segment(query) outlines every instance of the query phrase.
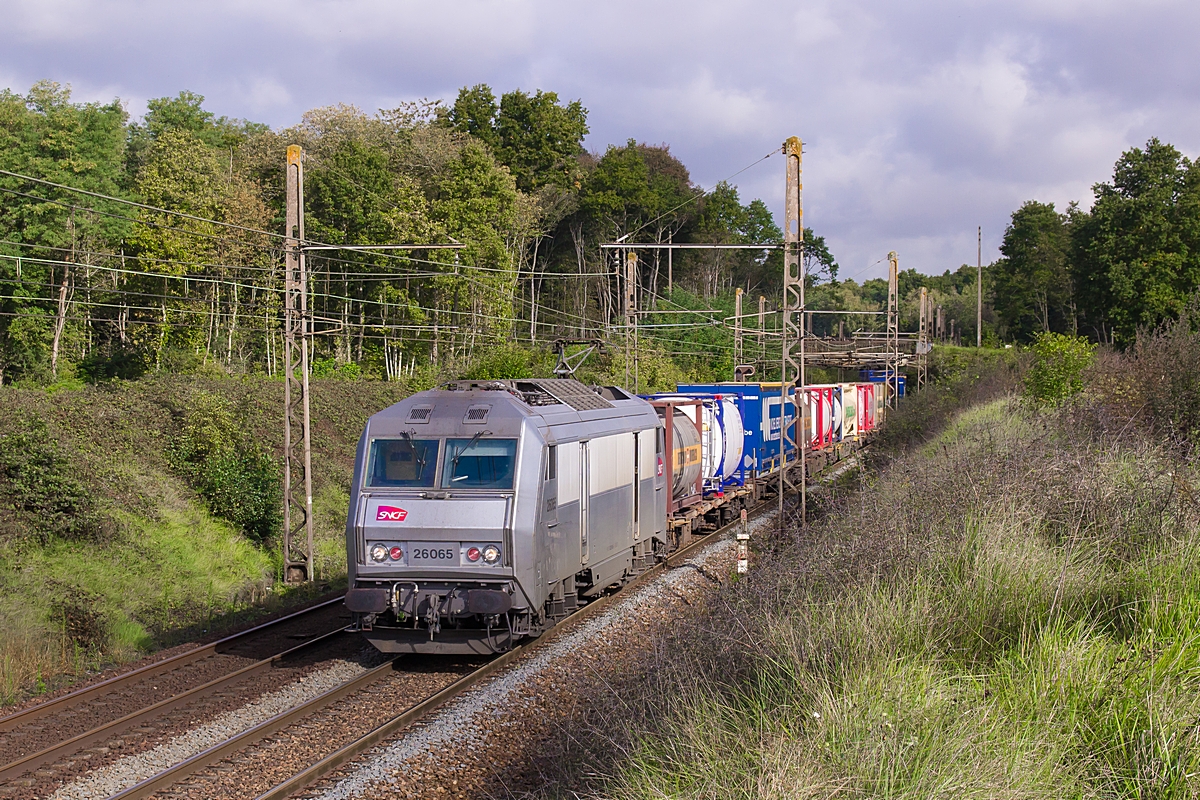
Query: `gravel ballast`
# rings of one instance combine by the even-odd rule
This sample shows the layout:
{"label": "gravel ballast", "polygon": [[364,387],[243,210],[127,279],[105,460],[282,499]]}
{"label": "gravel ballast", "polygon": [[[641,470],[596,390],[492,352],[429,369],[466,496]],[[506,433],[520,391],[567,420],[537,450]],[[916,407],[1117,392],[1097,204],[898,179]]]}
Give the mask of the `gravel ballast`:
{"label": "gravel ballast", "polygon": [[283,688],[263,695],[253,702],[233,710],[145,752],[122,758],[82,779],[63,786],[51,796],[56,800],[89,800],[105,798],[150,777],[167,768],[257,725],[274,716],[309,700],[349,680],[366,670],[361,662],[340,660],[320,670],[311,672]]}
{"label": "gravel ballast", "polygon": [[[606,679],[629,664],[634,652],[646,647],[657,627],[669,623],[675,611],[717,588],[732,569],[736,555],[735,541],[728,538],[711,544],[680,567],[664,573],[600,614],[537,649],[505,672],[471,690],[421,724],[352,765],[326,783],[305,791],[302,796],[327,800],[349,800],[353,798],[472,797],[502,794],[522,788],[522,772],[538,753],[531,751],[548,736],[562,735],[562,727],[572,708],[587,702],[586,693],[604,689]],[[770,514],[750,524],[752,533],[772,523]]]}

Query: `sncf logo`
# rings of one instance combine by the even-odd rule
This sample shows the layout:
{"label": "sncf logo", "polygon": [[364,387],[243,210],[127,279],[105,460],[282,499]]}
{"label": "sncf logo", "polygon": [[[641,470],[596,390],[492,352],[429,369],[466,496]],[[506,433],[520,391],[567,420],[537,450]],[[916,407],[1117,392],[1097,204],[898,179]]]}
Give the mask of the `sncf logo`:
{"label": "sncf logo", "polygon": [[381,505],[377,511],[376,521],[389,521],[400,522],[405,520],[408,512],[401,508],[383,505]]}

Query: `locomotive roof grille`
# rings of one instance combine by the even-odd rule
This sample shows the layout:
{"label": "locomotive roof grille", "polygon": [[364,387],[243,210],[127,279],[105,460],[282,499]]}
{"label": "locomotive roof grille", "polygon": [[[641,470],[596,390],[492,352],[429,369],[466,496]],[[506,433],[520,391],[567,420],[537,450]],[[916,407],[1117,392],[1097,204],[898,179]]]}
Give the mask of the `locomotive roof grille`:
{"label": "locomotive roof grille", "polygon": [[600,396],[592,389],[577,381],[569,379],[540,379],[527,382],[576,410],[598,410],[614,408],[609,402]]}
{"label": "locomotive roof grille", "polygon": [[415,406],[410,409],[409,415],[407,421],[410,423],[427,423],[431,417],[433,408],[432,406],[427,405],[425,406]]}
{"label": "locomotive roof grille", "polygon": [[[507,391],[517,396],[529,406],[566,405],[578,411],[612,409],[613,405],[596,389],[591,388],[573,379],[529,379],[512,381],[491,380],[487,381],[461,381],[447,384],[445,388],[452,391]],[[628,399],[627,395],[619,398],[614,392],[611,399]]]}
{"label": "locomotive roof grille", "polygon": [[463,421],[466,424],[485,424],[491,409],[491,405],[476,405],[468,408]]}

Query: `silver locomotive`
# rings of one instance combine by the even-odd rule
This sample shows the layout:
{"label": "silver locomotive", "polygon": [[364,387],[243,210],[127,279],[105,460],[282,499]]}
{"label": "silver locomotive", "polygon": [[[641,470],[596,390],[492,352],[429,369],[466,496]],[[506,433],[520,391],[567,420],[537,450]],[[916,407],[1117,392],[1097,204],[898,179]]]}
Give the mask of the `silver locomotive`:
{"label": "silver locomotive", "polygon": [[573,611],[582,602],[624,582],[652,565],[667,545],[667,478],[664,474],[664,438],[661,417],[648,402],[614,387],[590,388],[574,380],[545,380],[460,382],[412,396],[370,418],[359,445],[346,534],[350,588],[345,602],[366,637],[383,652],[490,653],[507,650],[524,637],[536,636]]}

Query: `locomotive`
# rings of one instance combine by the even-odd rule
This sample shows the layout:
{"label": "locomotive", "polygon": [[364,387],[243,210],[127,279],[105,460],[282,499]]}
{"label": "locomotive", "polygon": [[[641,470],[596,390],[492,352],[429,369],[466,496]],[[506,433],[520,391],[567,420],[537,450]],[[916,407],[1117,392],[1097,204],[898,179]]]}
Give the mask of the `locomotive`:
{"label": "locomotive", "polygon": [[[459,381],[414,395],[370,417],[359,443],[346,532],[349,587],[345,601],[358,630],[381,652],[497,654],[545,631],[586,602],[631,580],[704,527],[714,527],[760,499],[773,472],[795,453],[780,450],[782,429],[797,430],[795,394],[784,399],[779,384],[721,384],[681,386],[675,394],[639,397],[617,387],[590,387],[571,379]],[[836,456],[874,428],[874,416],[864,423],[859,383],[830,387],[804,387],[800,404],[810,455]],[[846,403],[832,404],[835,387],[837,397],[855,397],[853,436],[848,433]]]}

